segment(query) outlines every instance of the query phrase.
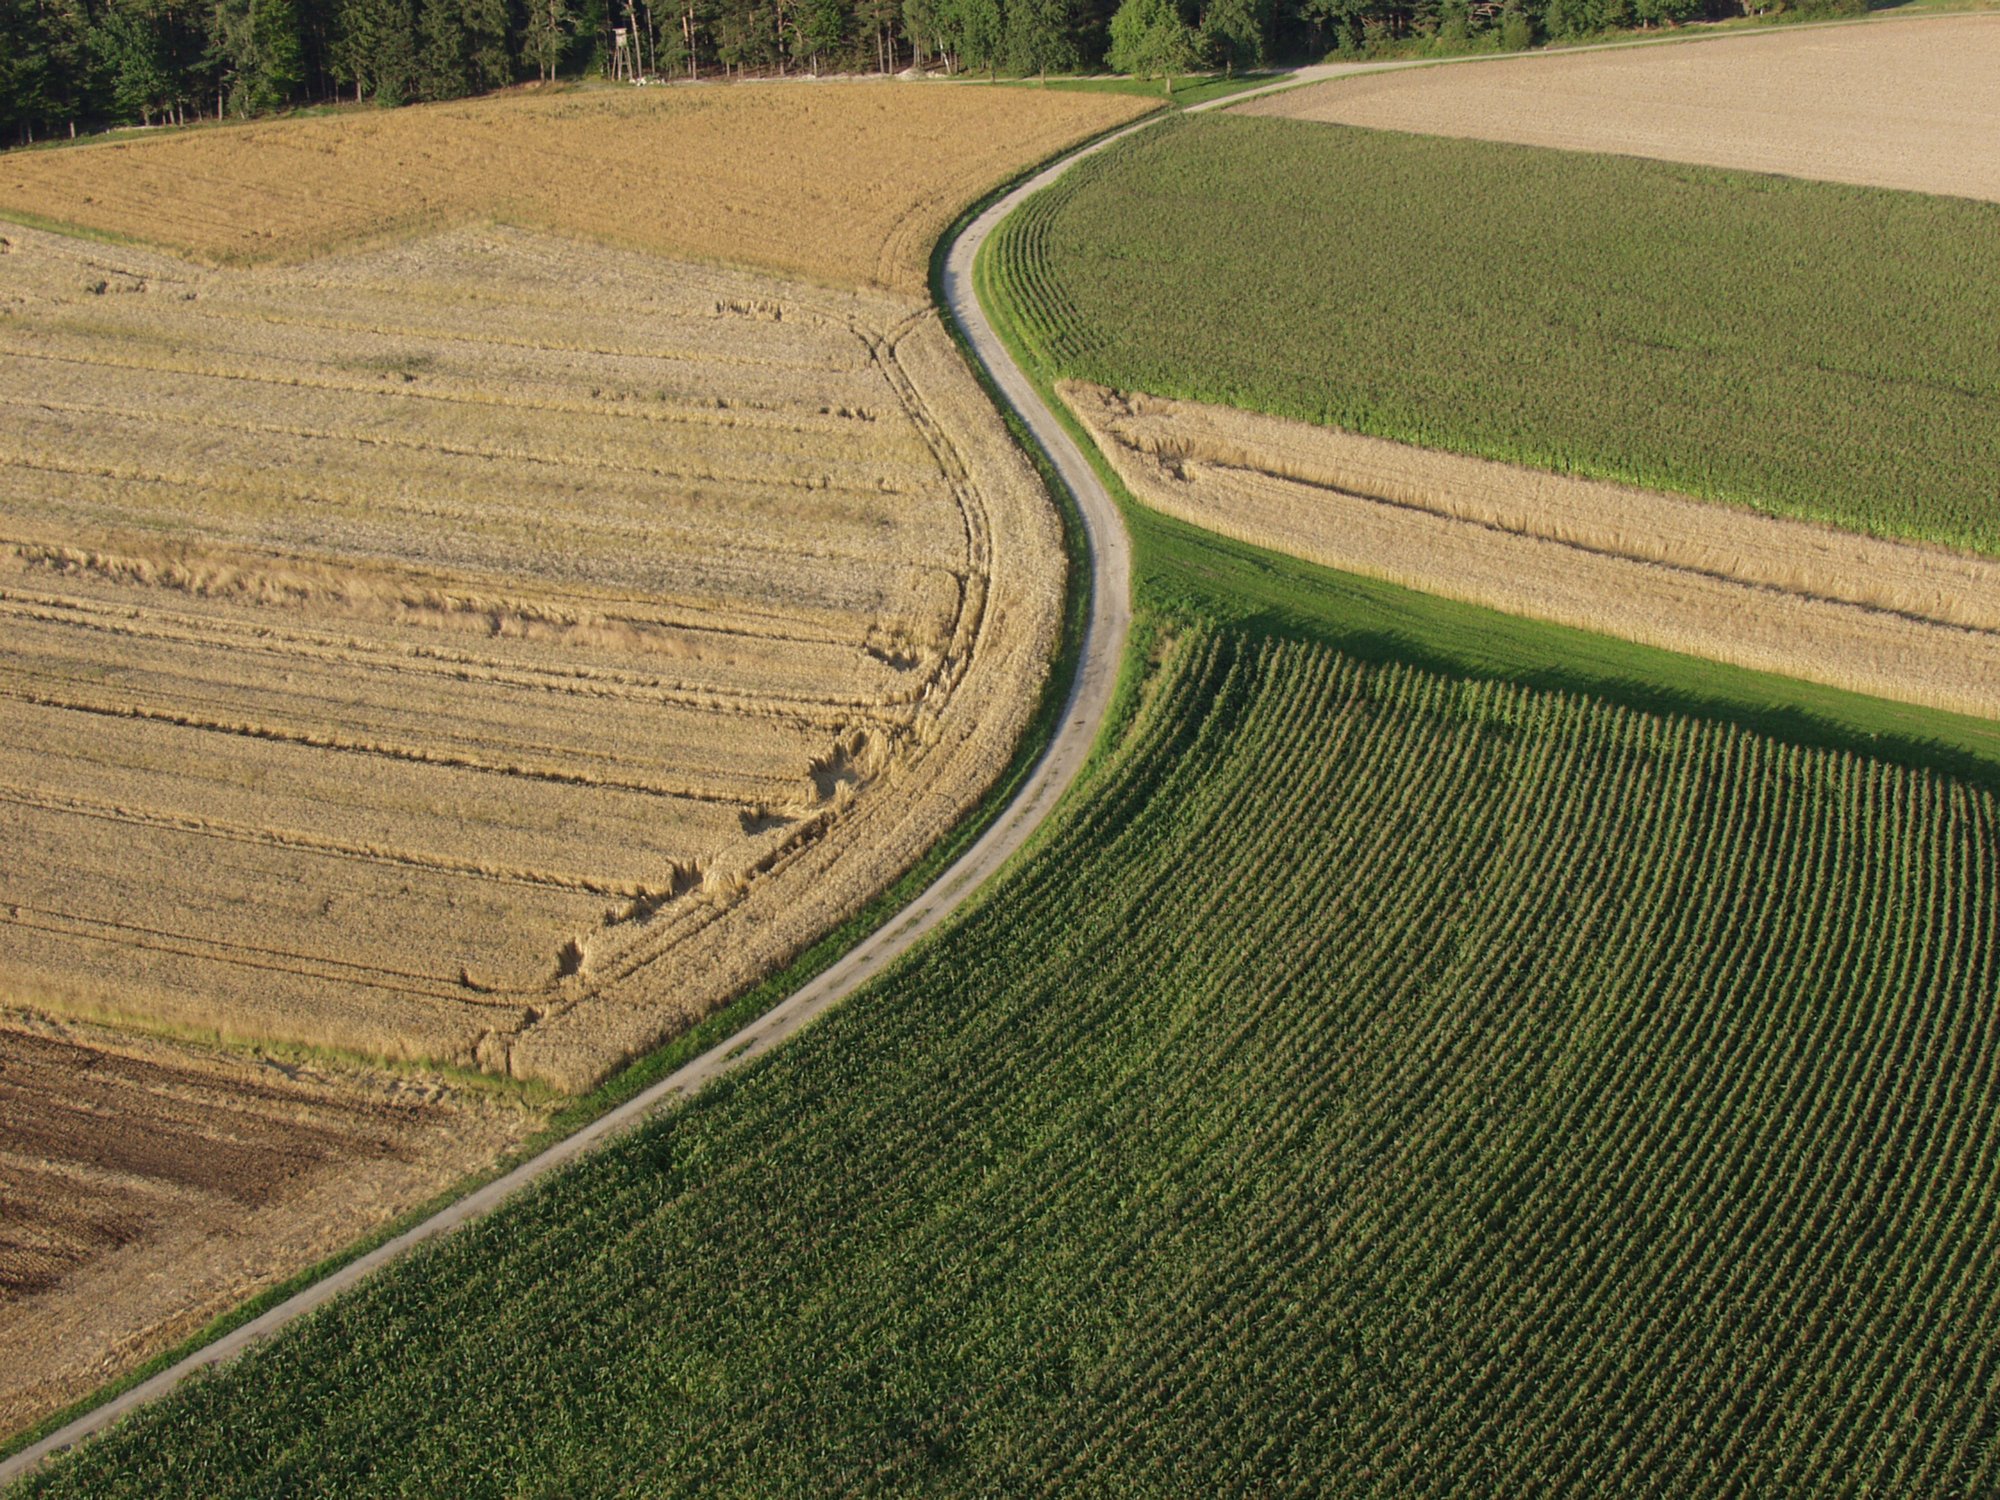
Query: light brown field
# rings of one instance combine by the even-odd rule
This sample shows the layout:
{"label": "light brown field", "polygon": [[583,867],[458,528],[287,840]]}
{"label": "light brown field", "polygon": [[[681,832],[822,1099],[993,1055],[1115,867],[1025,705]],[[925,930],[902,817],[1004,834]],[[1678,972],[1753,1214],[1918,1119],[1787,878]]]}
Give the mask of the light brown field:
{"label": "light brown field", "polygon": [[83,1394],[160,1345],[184,1337],[258,1287],[344,1245],[374,1225],[420,1203],[524,1137],[539,1117],[515,1101],[422,1079],[324,1063],[262,1059],[0,1010],[0,1281],[0,1431],[11,1430]]}
{"label": "light brown field", "polygon": [[675,87],[665,89],[511,94],[445,105],[213,128],[57,151],[0,155],[0,212],[137,238],[216,265],[298,260],[357,243],[494,220],[666,254],[922,295],[932,244],[961,208],[980,193],[1070,143],[1151,110],[1157,102],[1101,93],[886,82]]}
{"label": "light brown field", "polygon": [[1641,156],[1803,177],[2000,201],[2000,15],[1900,19],[1838,28],[1762,33],[1637,49],[1543,54],[1489,62],[1338,79],[1246,103],[1238,111],[1393,130]]}
{"label": "light brown field", "polygon": [[1734,664],[1958,712],[2000,718],[2000,563],[1922,545],[1885,542],[1824,527],[1719,509],[1690,499],[1432,452],[1263,415],[1066,383],[1061,392],[1138,498],[1172,515],[1253,544],[1439,595]]}
{"label": "light brown field", "polygon": [[292,269],[231,273],[19,231],[0,272],[0,748],[0,987],[45,1009],[398,1058],[461,1063],[578,1090],[713,1008],[881,890],[983,793],[1027,722],[1059,624],[1060,536],[1046,499],[930,313],[883,294],[818,291],[510,230],[468,230]]}
{"label": "light brown field", "polygon": [[8,1210],[0,1241],[0,1428],[31,1420],[480,1165],[533,1126],[533,1112],[456,1090],[431,1065],[453,1063],[576,1091],[709,1014],[852,914],[914,864],[992,786],[1034,713],[1060,626],[1064,555],[1051,503],[921,294],[932,239],[970,197],[1062,144],[1143,111],[1146,101],[1022,90],[845,85],[548,95],[199,132],[0,161],[0,210],[161,242],[187,256],[0,225],[0,998],[0,1164]]}

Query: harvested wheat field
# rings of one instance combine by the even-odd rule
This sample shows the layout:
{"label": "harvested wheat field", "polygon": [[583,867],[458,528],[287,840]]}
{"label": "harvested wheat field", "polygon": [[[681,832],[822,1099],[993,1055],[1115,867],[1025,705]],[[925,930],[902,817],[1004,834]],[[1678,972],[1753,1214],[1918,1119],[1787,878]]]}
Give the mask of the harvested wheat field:
{"label": "harvested wheat field", "polygon": [[1031,715],[1058,629],[1062,559],[1056,518],[933,315],[881,294],[822,291],[493,228],[276,271],[221,272],[21,231],[0,263],[0,732],[0,986],[47,1010],[501,1072],[577,1090],[706,1013],[858,907],[917,859],[990,785]]}
{"label": "harvested wheat field", "polygon": [[922,295],[932,244],[962,207],[984,190],[1068,144],[1154,109],[1155,101],[1098,93],[893,83],[805,84],[514,94],[447,105],[264,123],[0,158],[0,213],[137,238],[217,265],[303,259],[344,245],[493,220],[610,241],[634,248]]}
{"label": "harvested wheat field", "polygon": [[1485,63],[1338,79],[1246,103],[1237,112],[1382,129],[1657,158],[1832,181],[2000,201],[2000,15],[1970,15],[1885,21],[1866,25],[1707,39],[1691,44],[1579,53],[1554,52]]}
{"label": "harvested wheat field", "polygon": [[0,1429],[35,1419],[494,1158],[543,1116],[446,1082],[445,1063],[576,1092],[742,993],[886,888],[964,816],[1000,775],[1035,711],[1060,629],[1065,564],[1058,516],[921,293],[933,238],[976,192],[1065,143],[1151,107],[1107,96],[860,86],[549,95],[205,131],[0,163],[0,211],[158,242],[159,250],[7,226],[0,234],[0,997],[0,1168],[9,1212],[0,1258]]}
{"label": "harvested wheat field", "polygon": [[1253,544],[1439,595],[1733,664],[1957,712],[2000,718],[2000,562],[1923,545],[1875,540],[1827,527],[1724,509],[1682,497],[1438,453],[1270,416],[1065,382],[1061,393],[1139,499],[1171,515]]}
{"label": "harvested wheat field", "polygon": [[263,1059],[0,1010],[0,1307],[0,1431],[11,1430],[87,1392],[162,1343],[187,1335],[255,1288],[338,1248],[379,1222],[412,1207],[521,1139],[538,1117],[513,1099],[423,1079],[316,1061]]}

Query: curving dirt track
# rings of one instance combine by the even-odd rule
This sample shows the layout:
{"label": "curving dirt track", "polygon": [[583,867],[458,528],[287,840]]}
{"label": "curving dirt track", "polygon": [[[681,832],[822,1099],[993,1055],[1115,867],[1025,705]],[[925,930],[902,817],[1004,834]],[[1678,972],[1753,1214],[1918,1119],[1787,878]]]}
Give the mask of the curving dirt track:
{"label": "curving dirt track", "polygon": [[570,1137],[256,1318],[0,1463],[0,1486],[20,1477],[53,1453],[66,1449],[170,1391],[195,1372],[223,1363],[421,1243],[486,1214],[512,1194],[584,1154],[665,1104],[685,1099],[724,1072],[748,1063],[881,974],[948,918],[1033,836],[1079,773],[1109,708],[1129,628],[1129,542],[1114,504],[1091,467],[1002,346],[973,293],[972,262],[987,236],[1021,200],[1051,182],[1081,155],[1110,143],[1108,139],[1049,167],[992,204],[953,240],[944,271],[945,301],[987,371],[1048,454],[1081,509],[1091,561],[1091,605],[1074,682],[1055,734],[1020,791],[986,833],[881,931],[747,1027]]}

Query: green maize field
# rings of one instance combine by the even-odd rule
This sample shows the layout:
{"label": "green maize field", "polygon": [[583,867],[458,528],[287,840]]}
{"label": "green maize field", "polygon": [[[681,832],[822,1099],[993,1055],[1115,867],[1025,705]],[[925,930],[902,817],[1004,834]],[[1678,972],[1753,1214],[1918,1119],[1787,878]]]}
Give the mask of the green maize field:
{"label": "green maize field", "polygon": [[198,1381],[30,1482],[28,1495],[1422,1494],[1992,1493],[2000,1475],[2000,797],[1938,773],[1569,693],[1460,677],[1241,631],[1188,629],[1133,704],[1122,742],[1051,837],[946,935],[773,1055],[469,1229],[407,1259],[217,1376]]}
{"label": "green maize field", "polygon": [[1667,163],[1370,131],[1298,121],[1226,116],[1169,121],[1082,165],[1013,216],[990,244],[995,285],[1027,354],[1053,376],[1245,407],[1426,446],[1670,490],[1865,531],[2000,553],[2000,206]]}

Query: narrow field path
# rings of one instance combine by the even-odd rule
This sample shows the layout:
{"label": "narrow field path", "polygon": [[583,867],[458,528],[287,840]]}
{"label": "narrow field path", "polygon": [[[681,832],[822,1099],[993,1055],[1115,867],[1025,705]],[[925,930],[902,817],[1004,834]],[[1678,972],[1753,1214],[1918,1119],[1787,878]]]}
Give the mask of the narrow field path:
{"label": "narrow field path", "polygon": [[1077,777],[1108,711],[1129,629],[1129,542],[1115,506],[1091,467],[1001,345],[973,295],[971,269],[978,247],[1020,200],[1056,178],[1074,159],[1060,161],[991,205],[951,245],[943,279],[947,303],[985,367],[1048,454],[1080,507],[1089,546],[1091,602],[1075,679],[1056,732],[1019,792],[977,842],[904,909],[827,970],[733,1035],[589,1125],[245,1324],[0,1463],[0,1486],[22,1477],[50,1455],[72,1446],[171,1391],[196,1372],[224,1363],[419,1245],[486,1214],[518,1191],[580,1157],[663,1106],[689,1098],[717,1076],[759,1057],[883,972],[947,919],[1035,833]]}
{"label": "narrow field path", "polygon": [[[1088,544],[1092,598],[1075,680],[1055,734],[1018,793],[978,841],[896,916],[812,981],[708,1051],[565,1139],[240,1327],[1,1462],[0,1488],[174,1388],[191,1375],[229,1360],[426,1241],[485,1215],[513,1194],[594,1149],[664,1105],[684,1101],[718,1076],[762,1055],[883,972],[945,921],[1035,833],[1079,774],[1108,711],[1130,627],[1130,543],[1118,510],[1091,465],[1007,351],[975,297],[973,264],[983,242],[1023,200],[1051,184],[1075,163],[1166,117],[1165,112],[1145,118],[1053,163],[993,202],[957,235],[948,248],[942,276],[945,305],[993,382],[1047,455],[1080,509]],[[1457,59],[1322,64],[1287,71],[1265,86],[1191,107],[1189,113],[1226,107],[1269,92],[1349,74],[1503,59],[1483,55]],[[1601,46],[1659,45],[1643,40]]]}

